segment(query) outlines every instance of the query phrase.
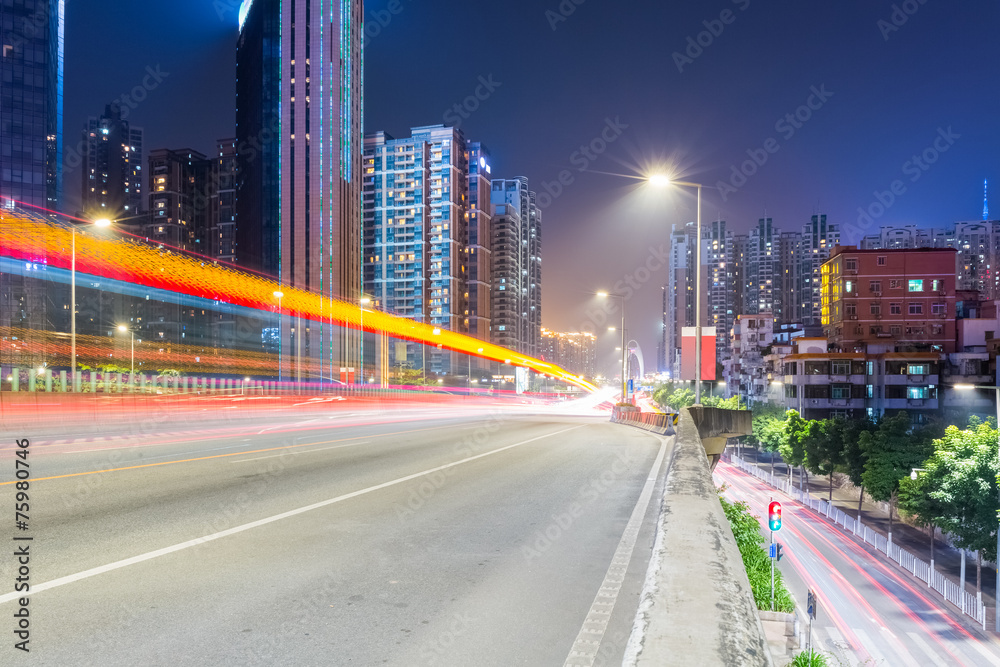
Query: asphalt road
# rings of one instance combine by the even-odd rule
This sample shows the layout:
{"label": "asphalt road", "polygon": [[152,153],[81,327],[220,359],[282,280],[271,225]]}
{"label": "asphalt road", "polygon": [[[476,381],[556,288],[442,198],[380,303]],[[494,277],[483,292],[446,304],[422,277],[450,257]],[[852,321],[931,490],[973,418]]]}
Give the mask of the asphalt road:
{"label": "asphalt road", "polygon": [[919,666],[1000,665],[1000,642],[984,633],[924,584],[872,553],[823,517],[770,488],[755,478],[722,462],[715,472],[717,482],[729,485],[727,497],[747,501],[755,514],[765,518],[770,497],[782,502],[783,526],[774,539],[784,545],[784,556],[779,566],[794,597],[803,606],[809,589],[815,591],[819,600],[818,617],[813,625],[813,645],[834,659],[830,664],[877,666]]}
{"label": "asphalt road", "polygon": [[[4,434],[30,440],[30,530],[15,531],[12,517],[3,521],[0,538],[9,546],[13,536],[30,536],[30,655],[13,648],[16,564],[10,547],[0,550],[0,664],[67,665],[620,665],[650,555],[663,475],[661,461],[671,445],[655,436],[601,419],[442,410],[421,415],[339,415],[273,423],[227,424],[137,436],[76,434],[55,424],[39,424],[38,433]],[[15,449],[6,441],[0,448],[0,516],[10,516],[14,501]],[[624,578],[609,572],[615,552],[627,554],[629,566]],[[610,617],[594,603],[599,591],[618,595]],[[634,545],[622,541],[633,512],[641,527]]]}

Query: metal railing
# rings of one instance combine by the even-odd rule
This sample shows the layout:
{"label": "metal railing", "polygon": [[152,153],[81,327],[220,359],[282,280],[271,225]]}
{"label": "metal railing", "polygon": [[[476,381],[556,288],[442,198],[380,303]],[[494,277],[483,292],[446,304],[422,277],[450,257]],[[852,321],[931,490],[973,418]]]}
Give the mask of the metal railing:
{"label": "metal railing", "polygon": [[738,456],[730,456],[727,460],[732,465],[750,474],[802,504],[823,515],[855,537],[872,546],[880,553],[942,596],[947,601],[986,629],[986,609],[980,594],[971,593],[936,570],[932,570],[929,564],[896,544],[890,544],[887,538],[858,519],[850,516],[825,500],[814,498],[809,494],[798,489],[787,479],[783,480]]}

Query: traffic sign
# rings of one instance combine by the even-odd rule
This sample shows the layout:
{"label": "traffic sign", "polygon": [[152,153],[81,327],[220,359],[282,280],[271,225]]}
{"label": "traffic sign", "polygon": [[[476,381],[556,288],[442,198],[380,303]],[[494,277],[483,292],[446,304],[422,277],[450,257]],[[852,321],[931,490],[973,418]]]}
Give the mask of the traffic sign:
{"label": "traffic sign", "polygon": [[817,616],[817,611],[818,605],[815,594],[809,589],[807,596],[807,612],[809,617],[815,619]]}
{"label": "traffic sign", "polygon": [[782,522],[781,505],[779,501],[773,501],[768,505],[769,525],[770,531],[777,531],[781,529]]}

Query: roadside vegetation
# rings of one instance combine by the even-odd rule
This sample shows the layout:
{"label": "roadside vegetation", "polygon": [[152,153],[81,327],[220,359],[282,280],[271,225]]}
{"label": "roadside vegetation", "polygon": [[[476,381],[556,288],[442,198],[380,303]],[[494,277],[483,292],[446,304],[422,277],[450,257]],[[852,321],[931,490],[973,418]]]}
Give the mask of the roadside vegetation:
{"label": "roadside vegetation", "polygon": [[981,591],[981,567],[983,559],[995,562],[1000,492],[998,454],[998,433],[994,418],[984,421],[973,415],[965,428],[937,423],[914,427],[906,413],[902,413],[877,421],[858,419],[804,420],[793,409],[785,412],[772,406],[761,405],[753,408],[753,434],[743,439],[743,444],[778,456],[786,463],[788,478],[803,488],[811,474],[826,478],[828,499],[832,499],[835,472],[845,474],[858,490],[858,514],[866,491],[871,498],[888,505],[890,532],[898,514],[931,535],[937,528],[949,535],[956,546],[977,553],[977,591]]}
{"label": "roadside vegetation", "polygon": [[[743,560],[757,608],[766,611],[771,611],[771,564],[758,518],[752,514],[748,505],[744,502],[730,502],[721,497],[724,486],[720,491],[720,501],[731,527]],[[774,577],[774,611],[792,613],[794,609],[794,601],[784,584],[780,571],[775,568]]]}

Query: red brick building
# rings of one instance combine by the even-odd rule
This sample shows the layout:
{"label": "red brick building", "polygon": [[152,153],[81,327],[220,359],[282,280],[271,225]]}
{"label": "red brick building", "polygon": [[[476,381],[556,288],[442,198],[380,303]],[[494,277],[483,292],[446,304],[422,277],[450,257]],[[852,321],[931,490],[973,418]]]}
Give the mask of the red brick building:
{"label": "red brick building", "polygon": [[951,248],[887,249],[860,250],[853,246],[836,246],[821,270],[821,319],[825,335],[833,348],[842,351],[867,351],[869,345],[881,346],[886,351],[951,353],[955,351],[956,331],[956,250]]}

